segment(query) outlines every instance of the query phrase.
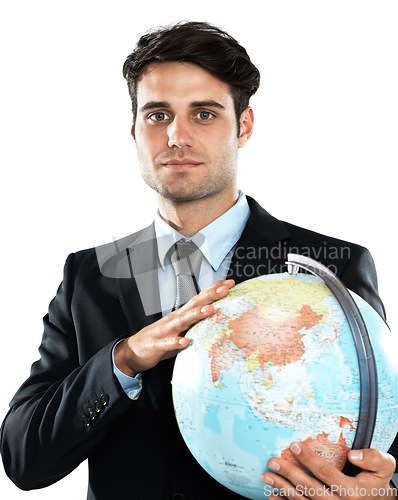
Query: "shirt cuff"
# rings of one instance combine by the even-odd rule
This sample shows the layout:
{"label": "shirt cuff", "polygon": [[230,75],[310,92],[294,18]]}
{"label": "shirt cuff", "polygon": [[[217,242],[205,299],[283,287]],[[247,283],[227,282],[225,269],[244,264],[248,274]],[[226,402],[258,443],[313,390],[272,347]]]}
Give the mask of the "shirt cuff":
{"label": "shirt cuff", "polygon": [[135,377],[131,377],[126,375],[119,370],[116,365],[114,359],[114,350],[117,344],[116,343],[112,350],[112,355],[113,371],[120,384],[122,388],[126,394],[130,399],[135,400],[139,398],[142,388],[142,374],[138,373]]}

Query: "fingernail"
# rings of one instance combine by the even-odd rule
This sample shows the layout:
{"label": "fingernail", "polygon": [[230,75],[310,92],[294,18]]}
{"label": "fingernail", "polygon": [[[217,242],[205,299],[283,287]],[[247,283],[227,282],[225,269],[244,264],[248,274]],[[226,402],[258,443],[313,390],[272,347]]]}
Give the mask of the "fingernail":
{"label": "fingernail", "polygon": [[268,466],[268,467],[276,471],[279,471],[280,470],[280,466],[279,463],[272,461],[271,461],[267,464]]}
{"label": "fingernail", "polygon": [[363,452],[359,450],[351,450],[349,453],[350,459],[354,460],[355,461],[361,461],[363,458]]}
{"label": "fingernail", "polygon": [[218,288],[217,287],[216,293],[220,294],[221,293],[224,291],[224,287],[222,286]]}
{"label": "fingernail", "polygon": [[209,308],[209,306],[203,306],[200,311],[201,311],[202,314],[206,314],[208,312]]}
{"label": "fingernail", "polygon": [[270,485],[273,485],[274,483],[273,479],[270,476],[266,475],[262,475],[261,480],[266,483]]}
{"label": "fingernail", "polygon": [[290,449],[293,453],[298,454],[300,454],[302,450],[301,449],[301,448],[298,443],[293,443],[290,447]]}

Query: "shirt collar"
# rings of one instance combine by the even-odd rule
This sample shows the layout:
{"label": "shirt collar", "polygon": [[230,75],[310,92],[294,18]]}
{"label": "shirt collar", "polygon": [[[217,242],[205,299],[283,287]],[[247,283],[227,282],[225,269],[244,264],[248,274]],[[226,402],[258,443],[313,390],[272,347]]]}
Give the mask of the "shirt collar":
{"label": "shirt collar", "polygon": [[[239,196],[237,202],[227,211],[189,239],[195,243],[201,250],[204,256],[210,264],[216,272],[226,256],[236,243],[240,237],[242,233],[250,214],[250,209],[245,195],[239,190]],[[158,250],[158,255],[160,264],[164,269],[166,255],[172,245],[181,239],[187,239],[165,221],[157,210],[155,217],[155,228]]]}

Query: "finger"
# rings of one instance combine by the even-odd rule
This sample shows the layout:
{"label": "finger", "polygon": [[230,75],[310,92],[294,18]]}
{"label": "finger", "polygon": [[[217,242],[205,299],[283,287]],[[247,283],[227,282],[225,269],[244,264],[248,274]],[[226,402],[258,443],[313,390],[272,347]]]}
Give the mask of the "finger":
{"label": "finger", "polygon": [[[340,471],[332,464],[328,462],[308,447],[300,443],[294,443],[290,446],[290,450],[297,461],[311,471],[313,475],[321,481],[330,486],[338,484],[346,485],[347,487],[351,485],[353,479],[347,476]],[[295,484],[297,484],[297,473],[295,468],[291,478],[289,473],[289,479]],[[299,467],[297,470],[301,470]]]}
{"label": "finger", "polygon": [[199,321],[213,314],[215,308],[210,304],[202,306],[198,306],[194,308],[180,309],[170,314],[167,323],[167,333],[165,330],[162,336],[168,335],[175,336],[177,343],[189,328]]}
{"label": "finger", "polygon": [[173,333],[179,334],[186,331],[194,324],[200,320],[213,314],[214,310],[213,302],[228,295],[230,288],[234,285],[234,280],[226,280],[222,281],[219,281],[193,298],[189,302],[179,309],[175,310],[164,318],[170,324],[169,327],[173,329]]}
{"label": "finger", "polygon": [[270,487],[278,490],[284,496],[292,500],[305,497],[316,500],[320,500],[321,498],[334,496],[331,490],[322,484],[315,478],[308,475],[305,471],[288,461],[283,459],[271,459],[267,464],[269,469],[277,471],[277,474],[268,471],[262,475],[261,479]]}
{"label": "finger", "polygon": [[301,443],[293,443],[290,447],[295,459],[305,466],[319,479],[330,486],[336,484],[342,484],[348,478],[334,466],[310,449]]}
{"label": "finger", "polygon": [[390,478],[394,472],[396,463],[393,456],[375,449],[365,449],[363,450],[353,450],[349,451],[348,456],[349,461],[359,468],[376,473],[380,478]]}
{"label": "finger", "polygon": [[261,479],[265,484],[263,494],[271,500],[279,498],[288,498],[291,500],[302,499],[304,495],[300,487],[298,489],[291,483],[283,477],[273,474],[267,472],[262,475]]}
{"label": "finger", "polygon": [[213,302],[222,298],[228,294],[230,289],[235,285],[235,281],[232,278],[227,280],[219,280],[214,283],[209,287],[207,289],[203,290],[184,305],[181,309],[193,307],[197,307],[201,305],[209,304]]}
{"label": "finger", "polygon": [[145,328],[140,332],[140,336],[145,339],[144,345],[146,350],[154,348],[159,349],[162,353],[162,360],[177,354],[180,350],[186,348],[191,341],[183,336],[190,327],[198,321],[212,314],[213,310],[213,305],[207,305],[200,308],[182,310],[183,308],[171,313]]}
{"label": "finger", "polygon": [[170,357],[171,353],[175,354],[189,345],[190,340],[183,337],[189,328],[199,321],[213,314],[214,310],[213,302],[226,296],[234,285],[234,280],[219,280],[192,299],[182,307],[170,313],[161,319],[156,324],[156,330],[153,335],[157,340],[158,347],[165,353],[162,357]]}
{"label": "finger", "polygon": [[284,498],[288,498],[291,500],[303,500],[303,494],[300,489],[296,489],[292,484],[282,477],[276,476],[268,473],[261,475],[261,479],[265,484],[263,489],[263,493],[265,497],[269,497],[269,500],[274,500]]}

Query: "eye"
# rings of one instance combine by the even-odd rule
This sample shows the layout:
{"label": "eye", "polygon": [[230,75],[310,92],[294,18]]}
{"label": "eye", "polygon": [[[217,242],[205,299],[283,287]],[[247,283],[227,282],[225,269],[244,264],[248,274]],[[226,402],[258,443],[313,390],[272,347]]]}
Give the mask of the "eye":
{"label": "eye", "polygon": [[157,112],[152,114],[151,114],[148,118],[153,121],[157,122],[161,122],[167,119],[167,115],[163,112]]}
{"label": "eye", "polygon": [[206,121],[210,119],[215,116],[210,112],[206,111],[200,111],[196,116],[201,120],[202,120]]}

